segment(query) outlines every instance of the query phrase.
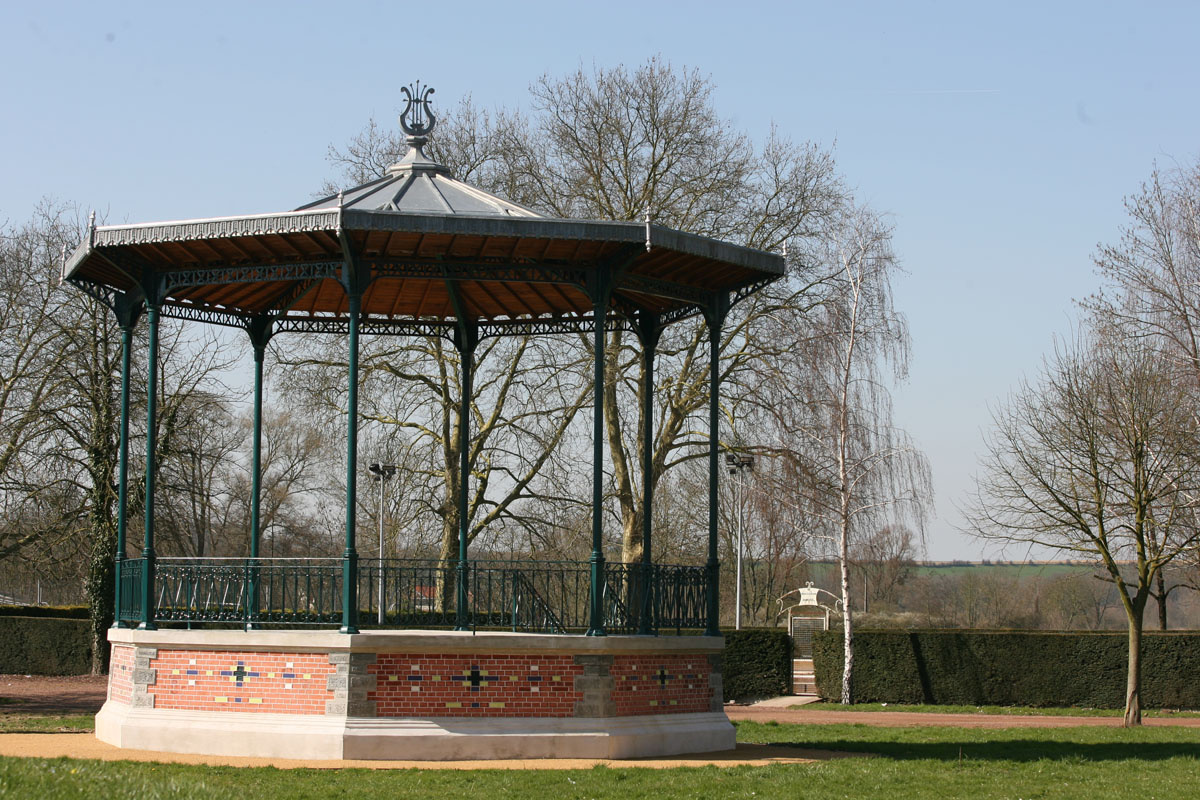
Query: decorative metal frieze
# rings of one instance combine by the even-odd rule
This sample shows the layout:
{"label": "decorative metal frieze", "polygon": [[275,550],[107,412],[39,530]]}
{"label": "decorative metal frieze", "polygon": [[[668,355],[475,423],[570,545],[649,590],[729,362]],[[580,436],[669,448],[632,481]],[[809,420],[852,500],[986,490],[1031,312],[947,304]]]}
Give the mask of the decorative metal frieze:
{"label": "decorative metal frieze", "polygon": [[283,314],[289,310],[302,299],[320,286],[321,279],[314,279],[293,284],[272,298],[266,305],[266,310],[277,315]]}
{"label": "decorative metal frieze", "polygon": [[70,278],[66,281],[115,312],[117,299],[121,293],[116,289],[84,279]]}
{"label": "decorative metal frieze", "polygon": [[169,303],[163,303],[160,309],[160,316],[183,320],[243,329],[247,328],[250,318],[226,311],[208,308],[200,306]]}
{"label": "decorative metal frieze", "polygon": [[338,277],[344,262],[324,260],[324,261],[277,264],[265,264],[183,270],[163,273],[160,278],[164,295],[178,288],[207,285],[288,281]]}
{"label": "decorative metal frieze", "polygon": [[[435,336],[451,339],[455,325],[454,321],[367,318],[360,320],[359,329],[360,334],[381,335]],[[349,320],[335,318],[289,317],[285,316],[275,320],[275,333],[330,334],[347,335],[349,330]]]}
{"label": "decorative metal frieze", "polygon": [[587,270],[554,266],[515,264],[511,262],[370,259],[364,259],[363,263],[371,268],[377,276],[419,279],[441,279],[457,281],[468,280],[506,282],[566,284],[582,287],[586,279]]}
{"label": "decorative metal frieze", "polygon": [[[512,319],[487,321],[479,323],[479,333],[480,339],[500,336],[523,335],[572,334],[595,332],[595,321],[593,317],[581,317]],[[616,314],[606,316],[605,331],[632,330],[632,326],[628,319]]]}
{"label": "decorative metal frieze", "polygon": [[635,292],[646,295],[702,305],[707,304],[712,299],[712,292],[697,287],[652,277],[628,273],[621,276],[617,282],[617,288]]}
{"label": "decorative metal frieze", "polygon": [[695,306],[684,306],[662,312],[660,316],[661,324],[664,326],[670,325],[688,318],[700,315],[702,312],[702,308]]}
{"label": "decorative metal frieze", "polygon": [[772,276],[745,285],[736,289],[730,302],[730,308],[769,285],[779,280],[783,276]]}
{"label": "decorative metal frieze", "polygon": [[331,232],[337,227],[338,215],[336,210],[313,212],[288,212],[277,214],[256,216],[206,219],[127,226],[100,227],[96,229],[94,248],[203,239],[213,239],[323,231]]}

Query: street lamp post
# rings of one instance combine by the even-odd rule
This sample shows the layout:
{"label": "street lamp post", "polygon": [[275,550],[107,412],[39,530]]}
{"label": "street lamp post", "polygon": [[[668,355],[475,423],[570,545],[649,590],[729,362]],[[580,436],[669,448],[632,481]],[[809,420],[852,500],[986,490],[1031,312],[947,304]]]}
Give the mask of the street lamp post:
{"label": "street lamp post", "polygon": [[731,476],[739,476],[734,481],[737,493],[736,504],[736,568],[735,591],[735,629],[740,631],[742,604],[741,600],[742,588],[743,533],[742,514],[742,509],[744,494],[741,490],[741,473],[753,470],[754,457],[750,455],[743,455],[727,454],[725,459]]}
{"label": "street lamp post", "polygon": [[369,465],[369,470],[373,475],[373,479],[379,483],[379,503],[378,524],[379,540],[378,563],[379,569],[377,615],[378,624],[382,626],[385,621],[384,540],[384,485],[386,481],[394,476],[397,468],[393,465],[376,462]]}

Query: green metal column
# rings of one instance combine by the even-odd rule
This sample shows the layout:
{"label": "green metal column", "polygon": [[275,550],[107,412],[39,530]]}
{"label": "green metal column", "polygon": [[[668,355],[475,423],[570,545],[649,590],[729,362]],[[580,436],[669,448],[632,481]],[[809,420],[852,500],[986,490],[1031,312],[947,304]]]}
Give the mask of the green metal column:
{"label": "green metal column", "polygon": [[122,352],[119,445],[117,537],[115,558],[114,605],[114,618],[113,627],[120,627],[122,618],[121,567],[125,559],[127,522],[128,456],[129,434],[130,375],[132,337],[138,314],[136,305],[127,302],[116,309],[122,332]]}
{"label": "green metal column", "polygon": [[601,269],[596,272],[596,285],[592,287],[595,331],[594,336],[594,401],[593,424],[593,502],[592,525],[592,551],[590,559],[590,600],[588,636],[606,636],[604,613],[605,561],[603,553],[603,468],[604,408],[606,327],[606,318],[609,295],[608,287],[609,277]]}
{"label": "green metal column", "polygon": [[263,367],[266,347],[271,336],[272,328],[270,321],[263,317],[254,319],[248,329],[253,349],[255,366],[253,412],[252,453],[251,519],[250,544],[249,585],[247,593],[247,617],[245,625],[247,630],[255,629],[259,611],[259,564],[261,537],[261,525],[260,502],[262,468],[261,463]]}
{"label": "green metal column", "polygon": [[356,517],[357,451],[358,423],[358,390],[359,320],[361,309],[361,291],[354,287],[348,292],[349,310],[349,356],[348,373],[346,513],[345,546],[343,557],[343,622],[339,632],[350,634],[358,632],[357,624],[358,608],[358,557],[355,540]]}
{"label": "green metal column", "polygon": [[724,310],[719,303],[707,316],[710,352],[709,379],[709,503],[707,615],[706,635],[720,636],[719,603],[718,518],[719,393],[720,375],[719,368],[721,330],[724,318]]}
{"label": "green metal column", "polygon": [[470,427],[473,369],[473,356],[477,339],[477,328],[473,325],[462,324],[456,333],[456,345],[460,353],[460,366],[461,394],[458,427],[459,467],[458,519],[459,527],[459,556],[456,571],[456,630],[461,631],[469,630],[468,601],[468,539],[469,529],[468,508]]}
{"label": "green metal column", "polygon": [[654,363],[660,329],[657,315],[646,315],[642,320],[641,337],[644,381],[643,390],[642,472],[643,478],[642,562],[641,591],[642,603],[638,633],[646,636],[655,632],[651,617],[653,610],[653,594],[657,584],[653,579],[652,538],[653,484],[652,480],[654,435]]}
{"label": "green metal column", "polygon": [[147,313],[149,337],[147,392],[147,421],[145,471],[144,525],[143,567],[141,588],[141,619],[138,628],[144,630],[155,630],[154,605],[155,554],[154,545],[154,497],[156,466],[157,404],[158,360],[158,325],[159,309],[156,303],[147,302]]}

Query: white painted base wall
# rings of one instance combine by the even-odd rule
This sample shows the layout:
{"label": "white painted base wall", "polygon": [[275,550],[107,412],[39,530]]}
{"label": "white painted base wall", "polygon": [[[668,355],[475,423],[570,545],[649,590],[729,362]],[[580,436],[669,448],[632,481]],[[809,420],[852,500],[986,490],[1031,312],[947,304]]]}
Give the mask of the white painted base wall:
{"label": "white painted base wall", "polygon": [[109,700],[96,717],[96,737],[102,741],[123,748],[182,753],[318,760],[358,759],[369,760],[462,760],[540,758],[631,758],[725,751],[735,747],[735,730],[723,712],[594,718],[410,719],[339,717],[335,716],[139,709]]}

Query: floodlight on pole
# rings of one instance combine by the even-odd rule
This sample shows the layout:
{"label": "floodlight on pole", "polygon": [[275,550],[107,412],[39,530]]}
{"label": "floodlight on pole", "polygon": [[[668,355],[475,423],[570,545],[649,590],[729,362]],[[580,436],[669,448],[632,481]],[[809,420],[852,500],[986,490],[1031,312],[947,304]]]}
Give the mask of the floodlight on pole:
{"label": "floodlight on pole", "polygon": [[[736,504],[737,508],[736,517],[736,568],[735,591],[735,629],[740,631],[741,627],[742,562],[743,546],[742,503],[745,497],[740,490],[742,484],[741,480],[735,480],[735,490],[738,494]],[[744,471],[752,471],[754,459],[753,455],[737,454],[728,453],[725,458],[730,475],[735,476]]]}
{"label": "floodlight on pole", "polygon": [[384,483],[395,475],[397,469],[396,465],[374,462],[369,465],[368,469],[373,474],[373,479],[379,483],[379,503],[378,526],[379,542],[378,563],[379,569],[377,622],[382,626],[385,621],[384,541]]}

